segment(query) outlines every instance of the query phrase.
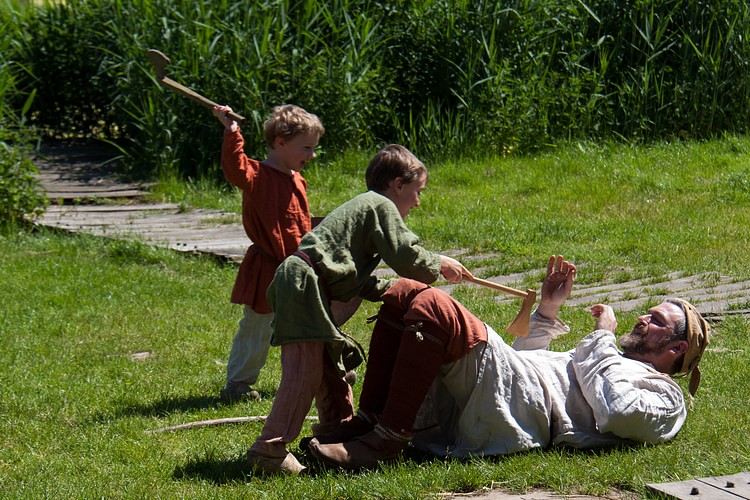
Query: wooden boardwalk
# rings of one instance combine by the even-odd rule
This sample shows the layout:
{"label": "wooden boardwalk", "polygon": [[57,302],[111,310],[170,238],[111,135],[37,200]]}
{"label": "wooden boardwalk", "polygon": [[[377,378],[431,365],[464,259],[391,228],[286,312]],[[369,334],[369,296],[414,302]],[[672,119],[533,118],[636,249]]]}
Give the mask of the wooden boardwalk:
{"label": "wooden boardwalk", "polygon": [[750,499],[750,472],[743,472],[726,476],[702,478],[670,483],[647,484],[651,490],[671,498],[688,500],[692,499],[719,500],[731,500]]}
{"label": "wooden boardwalk", "polygon": [[39,171],[38,178],[51,203],[44,214],[35,222],[40,225],[73,232],[82,232],[111,238],[131,238],[185,252],[210,254],[240,263],[250,242],[243,230],[239,214],[200,209],[183,210],[180,205],[169,203],[149,203],[142,201],[150,184],[125,182],[118,180],[116,173],[116,152],[104,145],[53,143],[45,145],[35,163]]}
{"label": "wooden boardwalk", "polygon": [[43,216],[37,220],[38,224],[74,232],[84,232],[95,235],[116,238],[130,238],[184,252],[209,254],[237,262],[241,261],[250,242],[242,227],[240,217],[236,214],[212,210],[196,209],[184,211],[176,204],[134,204],[123,205],[51,205]]}
{"label": "wooden boardwalk", "polygon": [[79,141],[56,141],[45,144],[34,162],[39,171],[38,177],[48,197],[53,203],[70,203],[93,202],[97,200],[132,198],[144,195],[150,184],[124,182],[117,179],[116,150],[104,144]]}

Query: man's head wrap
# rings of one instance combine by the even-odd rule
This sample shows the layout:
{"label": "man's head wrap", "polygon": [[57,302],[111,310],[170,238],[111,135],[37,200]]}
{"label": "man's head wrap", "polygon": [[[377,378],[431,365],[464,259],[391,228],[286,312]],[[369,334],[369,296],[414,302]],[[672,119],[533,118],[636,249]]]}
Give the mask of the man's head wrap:
{"label": "man's head wrap", "polygon": [[678,305],[684,311],[686,322],[686,339],[688,343],[688,349],[685,354],[682,366],[678,373],[678,378],[685,377],[690,374],[689,390],[691,395],[695,395],[699,385],[701,376],[698,364],[710,340],[710,327],[708,323],[693,305],[682,299],[669,299],[668,302]]}

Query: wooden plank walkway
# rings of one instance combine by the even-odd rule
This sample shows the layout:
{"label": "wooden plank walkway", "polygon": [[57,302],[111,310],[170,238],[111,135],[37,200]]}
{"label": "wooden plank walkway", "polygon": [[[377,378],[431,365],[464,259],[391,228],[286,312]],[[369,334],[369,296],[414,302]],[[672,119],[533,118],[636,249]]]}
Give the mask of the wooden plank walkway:
{"label": "wooden plank walkway", "polygon": [[240,262],[250,242],[243,229],[239,215],[215,210],[195,209],[185,213],[177,204],[133,204],[129,205],[51,205],[43,215],[37,220],[37,224],[73,232],[84,232],[95,235],[116,238],[126,237],[184,252],[203,253],[217,256],[231,261]]}
{"label": "wooden plank walkway", "polygon": [[39,171],[38,178],[48,198],[54,203],[69,202],[90,202],[98,199],[131,198],[142,196],[151,184],[139,182],[135,183],[119,181],[117,177],[117,150],[101,142],[79,141],[56,141],[45,143],[38,156],[33,159]]}
{"label": "wooden plank walkway", "polygon": [[[595,284],[576,284],[570,297],[566,302],[566,307],[585,307],[598,303],[605,303],[611,306],[617,311],[631,311],[639,309],[648,303],[657,303],[664,299],[677,296],[694,303],[704,317],[710,320],[717,320],[727,315],[750,314],[750,280],[737,281],[730,277],[716,274],[691,276],[678,272],[671,272],[658,278],[652,277],[622,282],[599,282]],[[532,271],[488,278],[489,281],[518,288],[520,284],[526,282],[527,275],[542,276],[546,269],[540,268]],[[505,295],[498,295],[495,300],[501,304],[519,300]],[[468,266],[472,260],[470,256],[458,256]],[[456,285],[447,285],[441,287],[450,293]]]}
{"label": "wooden plank walkway", "polygon": [[113,238],[130,238],[184,252],[209,254],[239,263],[251,242],[245,234],[239,215],[216,210],[197,209],[185,211],[179,205],[166,203],[154,204],[141,202],[151,184],[127,182],[117,179],[116,150],[101,143],[62,141],[46,143],[34,161],[39,173],[37,177],[51,204],[43,215],[34,222],[40,225],[73,232],[81,232]]}
{"label": "wooden plank walkway", "polygon": [[717,500],[729,500],[750,499],[750,472],[742,472],[737,474],[718,477],[710,477],[677,482],[654,484],[647,485],[652,491],[663,494],[669,497],[684,500],[698,499]]}

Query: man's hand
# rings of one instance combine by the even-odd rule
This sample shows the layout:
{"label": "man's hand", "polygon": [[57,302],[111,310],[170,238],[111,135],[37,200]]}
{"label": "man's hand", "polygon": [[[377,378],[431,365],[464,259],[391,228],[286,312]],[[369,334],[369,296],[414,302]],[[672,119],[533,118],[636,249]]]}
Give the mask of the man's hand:
{"label": "man's hand", "polygon": [[595,330],[602,329],[607,330],[613,333],[616,331],[617,323],[615,315],[612,307],[602,304],[596,304],[590,308],[591,315],[596,319]]}
{"label": "man's hand", "polygon": [[444,256],[440,256],[441,260],[441,269],[440,271],[442,276],[449,281],[455,283],[460,283],[465,278],[471,278],[473,277],[472,273],[465,268],[460,262],[452,258]]}
{"label": "man's hand", "polygon": [[570,294],[576,274],[576,267],[573,263],[564,260],[562,255],[552,255],[548,261],[547,274],[542,285],[540,305],[536,311],[542,316],[553,321],[556,318],[560,308]]}

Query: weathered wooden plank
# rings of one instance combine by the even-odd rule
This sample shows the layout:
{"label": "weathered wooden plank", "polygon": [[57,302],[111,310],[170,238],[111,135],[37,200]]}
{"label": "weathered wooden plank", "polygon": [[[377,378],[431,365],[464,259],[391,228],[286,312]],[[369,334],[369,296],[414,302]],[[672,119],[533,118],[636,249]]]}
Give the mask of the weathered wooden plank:
{"label": "weathered wooden plank", "polygon": [[226,228],[245,233],[239,224],[214,223],[178,214],[170,215],[161,215],[155,214],[150,216],[146,215],[118,214],[100,214],[92,216],[79,214],[77,215],[63,215],[59,216],[51,215],[46,216],[41,219],[44,223],[74,224],[82,226],[95,226],[114,225],[146,231],[150,228],[167,231],[172,230],[176,231],[180,230],[219,228]]}
{"label": "weathered wooden plank", "polygon": [[700,481],[727,492],[734,494],[743,498],[750,499],[750,472],[741,472],[736,474],[724,476],[701,478]]}
{"label": "weathered wooden plank", "polygon": [[222,257],[229,257],[243,259],[245,253],[244,249],[237,247],[230,247],[222,249],[218,249],[207,247],[194,247],[186,245],[171,244],[166,247],[168,248],[185,252],[196,252],[216,255]]}
{"label": "weathered wooden plank", "polygon": [[738,500],[744,497],[742,497],[704,483],[697,479],[679,482],[652,484],[647,484],[647,487],[656,492],[658,492],[679,500],[697,500],[701,499],[716,500]]}
{"label": "weathered wooden plank", "polygon": [[[203,223],[198,219],[180,214],[153,214],[149,215],[140,213],[107,213],[91,214],[74,213],[64,214],[45,214],[38,220],[45,225],[64,224],[71,224],[84,226],[102,226],[106,225],[121,226],[132,229],[147,230],[151,228],[162,230],[199,227],[234,227],[230,224],[215,224]],[[235,225],[241,230],[241,226]]]}
{"label": "weathered wooden plank", "polygon": [[219,213],[212,217],[204,214],[198,214],[173,211],[157,211],[149,212],[127,211],[109,211],[89,212],[77,210],[59,210],[54,212],[50,211],[46,212],[43,217],[50,220],[62,220],[81,221],[91,224],[100,223],[104,224],[116,221],[123,221],[141,225],[158,224],[187,224],[191,226],[232,226],[241,227],[239,217],[234,220],[231,216]]}
{"label": "weathered wooden plank", "polygon": [[146,227],[140,227],[138,231],[148,236],[167,238],[170,237],[178,237],[187,241],[209,241],[217,237],[223,238],[232,237],[239,239],[248,239],[244,232],[240,229],[229,226],[193,226],[182,228],[154,228],[150,230]]}
{"label": "weathered wooden plank", "polygon": [[194,223],[196,224],[184,224],[180,223],[170,224],[164,224],[162,223],[154,224],[132,223],[123,228],[131,230],[135,229],[145,234],[152,233],[157,233],[167,235],[178,234],[190,239],[206,240],[208,235],[215,236],[219,236],[230,235],[234,237],[240,237],[244,236],[246,238],[244,231],[239,225],[232,225],[224,224],[222,225]]}
{"label": "weathered wooden plank", "polygon": [[121,190],[105,192],[99,191],[53,191],[49,190],[45,192],[47,197],[51,202],[62,199],[65,200],[73,200],[99,198],[133,198],[142,196],[147,193],[141,190]]}
{"label": "weathered wooden plank", "polygon": [[161,244],[185,247],[189,246],[193,248],[208,249],[214,249],[217,251],[232,250],[236,249],[244,253],[251,244],[250,240],[246,238],[242,239],[225,240],[220,244],[216,244],[212,241],[208,240],[204,241],[191,241],[183,239],[161,240],[162,241],[149,240],[141,238],[145,241],[154,244]]}
{"label": "weathered wooden plank", "polygon": [[750,499],[750,472],[742,472],[737,474],[725,476],[694,479],[680,482],[658,483],[647,484],[648,488],[681,500],[695,500],[699,499],[724,500]]}
{"label": "weathered wooden plank", "polygon": [[[642,303],[643,297],[652,296],[654,290],[664,289],[671,293],[675,293],[696,288],[695,284],[696,276],[678,277],[669,274],[665,280],[656,283],[651,280],[635,280],[624,283],[610,284],[587,288],[582,288],[586,293],[586,301],[604,302],[605,301],[611,305],[615,303],[624,310],[630,310],[633,302]],[[581,304],[582,300],[573,299],[567,302],[571,305]],[[635,294],[639,297],[622,300],[626,297],[631,297]],[[724,281],[729,281],[729,277],[725,277]]]}
{"label": "weathered wooden plank", "polygon": [[64,212],[66,211],[81,212],[146,212],[155,211],[180,210],[180,205],[173,203],[162,203],[158,204],[137,204],[115,205],[78,205],[56,206],[51,206],[47,208],[47,213]]}
{"label": "weathered wooden plank", "polygon": [[93,184],[88,182],[66,181],[64,182],[42,182],[42,187],[59,192],[73,192],[77,191],[90,192],[98,192],[107,193],[115,191],[130,190],[138,190],[142,191],[144,188],[143,184],[137,183],[126,183],[122,184],[105,182]]}
{"label": "weathered wooden plank", "polygon": [[216,239],[209,241],[203,242],[202,247],[216,249],[216,250],[240,248],[247,250],[251,243],[247,237],[242,238],[238,238]]}

